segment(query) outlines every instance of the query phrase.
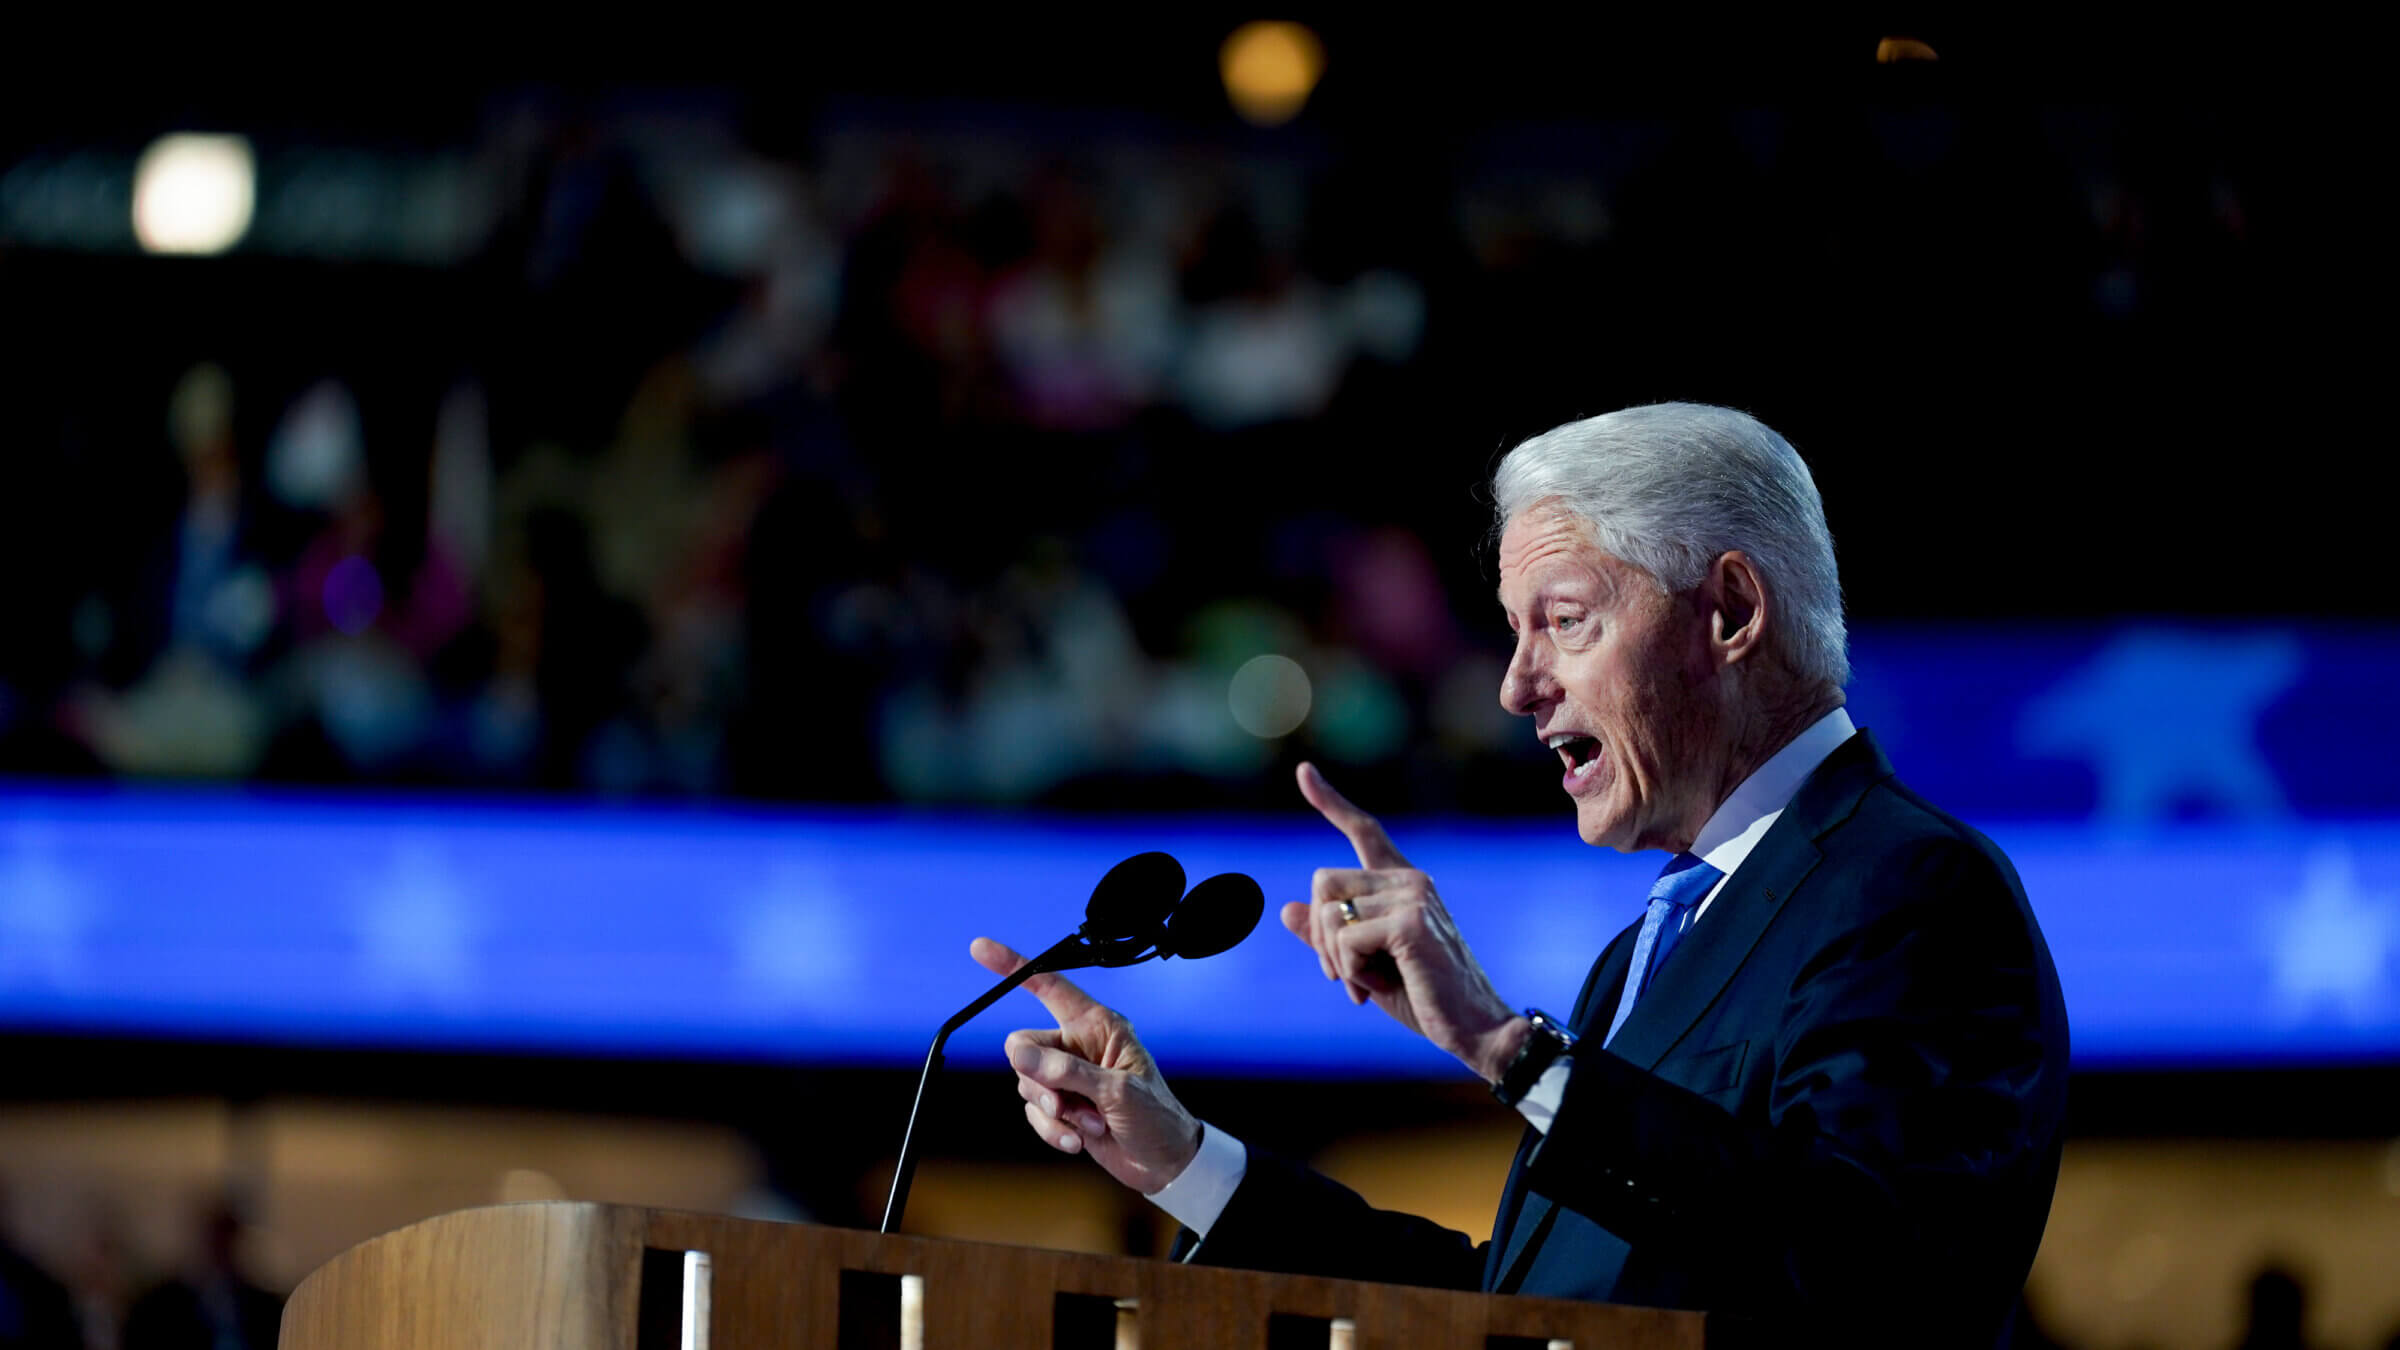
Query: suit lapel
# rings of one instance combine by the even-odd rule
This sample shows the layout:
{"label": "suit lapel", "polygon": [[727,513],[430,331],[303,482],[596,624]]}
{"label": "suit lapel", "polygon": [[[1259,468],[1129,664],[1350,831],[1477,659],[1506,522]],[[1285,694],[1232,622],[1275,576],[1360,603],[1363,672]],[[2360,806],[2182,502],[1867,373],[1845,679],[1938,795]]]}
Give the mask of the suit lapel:
{"label": "suit lapel", "polygon": [[1569,1027],[1579,1039],[1587,1034],[1596,1020],[1603,1029],[1606,1021],[1597,1016],[1603,1010],[1613,1012],[1615,1002],[1622,989],[1630,965],[1631,953],[1640,929],[1639,916],[1614,939],[1595,962],[1570,1016]]}
{"label": "suit lapel", "polygon": [[1640,1067],[1654,1070],[1728,986],[1782,906],[1821,861],[1816,839],[1851,814],[1868,788],[1893,772],[1867,731],[1861,730],[1822,764],[1747,859],[1731,875],[1709,907],[1709,914],[1688,931],[1668,962],[1659,969],[1608,1049]]}
{"label": "suit lapel", "polygon": [[1780,820],[1710,902],[1710,913],[1686,932],[1667,963],[1655,971],[1648,986],[1607,1049],[1641,1068],[1653,1070],[1730,982],[1793,889],[1814,869],[1820,857],[1812,839],[1783,827],[1789,822]]}

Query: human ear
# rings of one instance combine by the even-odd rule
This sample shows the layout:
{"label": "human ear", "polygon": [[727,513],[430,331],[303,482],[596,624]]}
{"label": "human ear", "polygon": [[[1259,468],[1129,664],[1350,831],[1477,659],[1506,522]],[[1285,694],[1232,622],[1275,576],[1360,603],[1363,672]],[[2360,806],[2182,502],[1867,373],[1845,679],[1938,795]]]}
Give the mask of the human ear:
{"label": "human ear", "polygon": [[1728,662],[1744,659],[1762,640],[1771,603],[1762,577],[1747,555],[1737,550],[1721,555],[1710,571],[1713,628],[1712,643]]}

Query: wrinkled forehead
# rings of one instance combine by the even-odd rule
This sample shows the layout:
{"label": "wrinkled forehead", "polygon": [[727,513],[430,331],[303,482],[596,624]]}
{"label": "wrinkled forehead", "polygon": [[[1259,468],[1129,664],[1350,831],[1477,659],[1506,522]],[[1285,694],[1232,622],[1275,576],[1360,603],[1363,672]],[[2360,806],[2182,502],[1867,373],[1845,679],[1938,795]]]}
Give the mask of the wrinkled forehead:
{"label": "wrinkled forehead", "polygon": [[1499,577],[1498,597],[1505,609],[1513,599],[1528,603],[1536,592],[1560,586],[1586,588],[1598,592],[1591,599],[1604,599],[1640,571],[1608,554],[1600,545],[1589,521],[1558,507],[1539,502],[1510,520],[1503,530],[1498,559]]}
{"label": "wrinkled forehead", "polygon": [[1502,531],[1498,552],[1498,565],[1503,587],[1515,576],[1563,563],[1594,567],[1615,561],[1599,545],[1596,531],[1588,520],[1548,501],[1535,503],[1509,520]]}

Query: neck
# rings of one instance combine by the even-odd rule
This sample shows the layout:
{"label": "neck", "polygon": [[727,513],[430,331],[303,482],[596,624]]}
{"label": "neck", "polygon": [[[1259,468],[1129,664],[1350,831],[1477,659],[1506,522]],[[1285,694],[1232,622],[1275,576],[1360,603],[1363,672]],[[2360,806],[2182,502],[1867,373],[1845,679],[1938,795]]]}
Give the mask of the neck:
{"label": "neck", "polygon": [[1783,682],[1773,696],[1740,707],[1730,724],[1730,744],[1712,793],[1689,827],[1689,836],[1678,847],[1687,851],[1706,821],[1743,783],[1809,727],[1845,702],[1844,694],[1838,686]]}

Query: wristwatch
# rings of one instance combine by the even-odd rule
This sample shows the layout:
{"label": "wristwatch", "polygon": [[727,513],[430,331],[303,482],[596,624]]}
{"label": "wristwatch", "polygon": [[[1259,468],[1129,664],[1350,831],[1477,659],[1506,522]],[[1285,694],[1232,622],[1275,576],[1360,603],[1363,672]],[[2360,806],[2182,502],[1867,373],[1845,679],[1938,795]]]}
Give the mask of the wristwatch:
{"label": "wristwatch", "polygon": [[1495,1099],[1513,1108],[1558,1058],[1573,1051],[1577,1039],[1573,1032],[1546,1012],[1536,1008],[1526,1008],[1523,1013],[1532,1026],[1516,1055],[1492,1089]]}

